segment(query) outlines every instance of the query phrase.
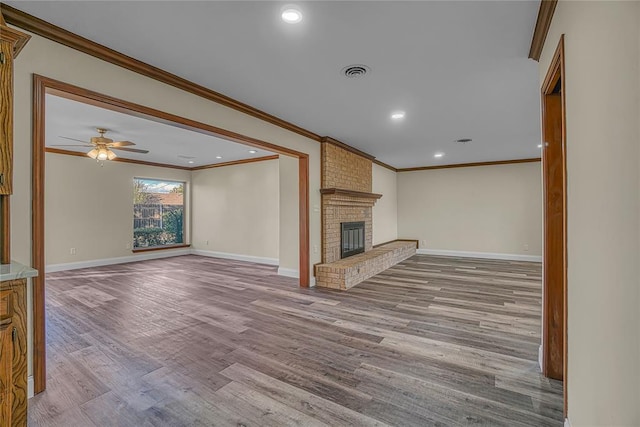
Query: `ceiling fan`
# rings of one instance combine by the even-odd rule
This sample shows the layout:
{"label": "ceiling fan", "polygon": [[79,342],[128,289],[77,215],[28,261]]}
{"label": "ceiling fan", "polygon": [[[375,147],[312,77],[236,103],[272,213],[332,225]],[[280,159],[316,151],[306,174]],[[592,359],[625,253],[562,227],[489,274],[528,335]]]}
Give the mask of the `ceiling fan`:
{"label": "ceiling fan", "polygon": [[96,128],[96,129],[100,136],[92,137],[89,142],[84,141],[68,137],[60,136],[60,138],[81,142],[84,144],[82,145],[52,145],[59,147],[90,147],[92,148],[87,154],[90,158],[102,161],[115,159],[118,156],[111,150],[119,150],[145,154],[149,152],[148,150],[135,149],[125,147],[136,145],[132,142],[128,141],[114,141],[111,139],[104,136],[108,130],[103,128]]}

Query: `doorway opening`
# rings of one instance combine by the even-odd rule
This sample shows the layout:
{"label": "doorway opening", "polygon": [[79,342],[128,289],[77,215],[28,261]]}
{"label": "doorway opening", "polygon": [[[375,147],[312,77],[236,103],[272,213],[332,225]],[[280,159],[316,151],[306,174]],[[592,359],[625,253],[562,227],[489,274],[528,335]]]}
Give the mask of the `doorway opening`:
{"label": "doorway opening", "polygon": [[[252,147],[258,148],[297,159],[298,166],[299,278],[299,287],[308,287],[310,280],[309,249],[309,158],[308,154],[199,122],[105,95],[42,76],[34,75],[33,84],[33,139],[32,200],[32,266],[39,271],[45,272],[45,131],[46,95],[52,95],[145,119],[170,125]],[[41,274],[33,280],[33,368],[34,390],[36,394],[46,390],[46,345],[45,322],[45,275]]]}

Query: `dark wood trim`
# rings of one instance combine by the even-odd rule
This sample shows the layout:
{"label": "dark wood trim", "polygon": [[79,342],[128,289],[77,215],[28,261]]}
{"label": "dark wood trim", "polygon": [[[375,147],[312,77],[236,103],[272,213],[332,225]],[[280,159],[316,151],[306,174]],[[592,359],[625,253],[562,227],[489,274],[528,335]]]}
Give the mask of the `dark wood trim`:
{"label": "dark wood trim", "polygon": [[246,145],[263,149],[277,153],[297,157],[307,154],[298,151],[253,138],[214,126],[130,102],[126,101],[63,82],[42,76],[38,76],[47,88],[47,93],[95,106],[149,120],[178,127],[203,134],[220,138]]}
{"label": "dark wood trim", "polygon": [[390,243],[397,242],[403,242],[401,241],[411,242],[415,243],[416,247],[416,250],[419,246],[419,240],[413,239],[396,239],[382,243],[374,245],[373,248],[377,248],[385,245]]}
{"label": "dark wood trim", "polygon": [[[274,155],[256,158],[244,159],[233,161],[206,165],[195,167],[188,167],[176,165],[152,162],[130,159],[118,157],[110,161],[158,167],[168,168],[192,171],[242,164],[278,159],[279,155]],[[79,157],[88,158],[85,153],[69,150],[60,149],[51,147],[45,147],[45,152],[50,153],[74,156]]]}
{"label": "dark wood trim", "polygon": [[1,247],[0,254],[0,264],[9,264],[11,261],[10,229],[10,195],[0,195],[0,216],[1,214],[0,230],[2,234],[0,237],[0,243]]}
{"label": "dark wood trim", "polygon": [[183,248],[187,248],[191,246],[190,244],[176,244],[178,245],[173,245],[159,246],[143,248],[136,248],[132,249],[132,253],[149,252],[163,250],[167,250]]}
{"label": "dark wood trim", "polygon": [[353,147],[327,136],[325,136],[320,139],[320,142],[324,143],[328,143],[334,145],[343,149],[372,161],[374,161],[375,157]]}
{"label": "dark wood trim", "polygon": [[529,58],[534,60],[539,61],[544,45],[552,20],[555,9],[557,4],[557,0],[542,0],[539,9],[530,49],[529,54]]}
{"label": "dark wood trim", "polygon": [[372,193],[356,191],[352,190],[335,188],[324,188],[319,190],[322,195],[342,195],[351,197],[355,197],[371,199],[379,199],[383,196],[380,194]]}
{"label": "dark wood trim", "polygon": [[46,390],[46,336],[45,303],[45,273],[44,233],[45,207],[44,193],[45,181],[45,106],[46,84],[40,76],[34,75],[33,80],[32,133],[33,137],[32,146],[32,265],[40,274],[32,279],[33,291],[33,364],[34,390],[36,394]]}
{"label": "dark wood trim", "polygon": [[320,141],[320,136],[305,129],[224,95],[153,66],[128,56],[47,22],[5,4],[1,4],[1,10],[8,23],[94,57],[188,92],[273,124],[316,141]]}
{"label": "dark wood trim", "polygon": [[520,159],[499,161],[480,162],[457,164],[441,165],[434,166],[430,166],[407,168],[403,168],[397,169],[397,172],[409,172],[427,170],[445,169],[454,168],[484,166],[502,165],[523,163],[536,162],[540,162],[542,158],[528,158],[524,159]]}
{"label": "dark wood trim", "polygon": [[[310,237],[309,216],[309,160],[308,156],[301,156],[298,163],[299,181],[299,265],[300,287],[309,287],[310,283],[310,266],[309,241]],[[308,220],[303,220],[305,218]]]}
{"label": "dark wood trim", "polygon": [[[192,170],[192,168],[181,166],[151,162],[118,157],[110,161],[136,164],[150,166],[166,168],[178,169],[183,170]],[[49,147],[45,147],[45,152],[49,153],[67,155],[86,158],[91,159],[84,153],[75,151],[60,149]]]}
{"label": "dark wood trim", "polygon": [[214,164],[206,165],[190,168],[190,170],[194,171],[215,168],[249,163],[265,161],[270,160],[275,160],[279,159],[279,155],[274,155],[255,158],[244,159]]}
{"label": "dark wood trim", "polygon": [[561,36],[541,89],[542,123],[542,133],[544,141],[543,162],[544,235],[543,287],[543,374],[551,378],[564,379],[564,412],[566,417],[568,408],[568,391],[567,387],[568,357],[567,312],[568,308],[567,273],[567,203],[566,153],[566,87],[564,57],[564,36]]}
{"label": "dark wood trim", "polygon": [[[33,111],[32,210],[32,266],[39,271],[44,272],[44,236],[45,140],[45,95],[49,93],[92,105],[164,123],[239,143],[298,158],[299,162],[299,186],[300,278],[299,282],[301,287],[309,287],[309,159],[307,154],[209,125],[105,95],[39,75],[33,74]],[[33,280],[33,304],[34,346],[33,361],[35,393],[44,391],[46,384],[45,302],[44,295],[45,286],[44,273]]]}
{"label": "dark wood trim", "polygon": [[394,172],[398,172],[398,169],[394,167],[376,159],[373,159],[372,162],[378,165],[388,169]]}

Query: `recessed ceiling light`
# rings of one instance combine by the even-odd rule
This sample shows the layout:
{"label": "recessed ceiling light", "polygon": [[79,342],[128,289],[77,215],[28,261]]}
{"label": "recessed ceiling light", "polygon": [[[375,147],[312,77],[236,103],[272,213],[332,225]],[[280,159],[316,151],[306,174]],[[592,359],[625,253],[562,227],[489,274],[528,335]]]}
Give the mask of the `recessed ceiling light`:
{"label": "recessed ceiling light", "polygon": [[254,154],[258,152],[255,150],[249,150],[249,153]]}
{"label": "recessed ceiling light", "polygon": [[302,14],[299,10],[292,8],[288,8],[282,12],[281,17],[284,22],[288,23],[293,24],[301,22],[302,18]]}
{"label": "recessed ceiling light", "polygon": [[189,160],[188,163],[190,164],[194,164],[194,161],[193,160]]}
{"label": "recessed ceiling light", "polygon": [[224,157],[220,156],[216,156],[216,159],[221,159]]}
{"label": "recessed ceiling light", "polygon": [[391,119],[396,120],[400,120],[404,118],[405,116],[405,112],[403,111],[396,111],[391,114]]}
{"label": "recessed ceiling light", "polygon": [[444,153],[437,153],[435,154],[434,155],[435,158],[440,158],[444,156]]}

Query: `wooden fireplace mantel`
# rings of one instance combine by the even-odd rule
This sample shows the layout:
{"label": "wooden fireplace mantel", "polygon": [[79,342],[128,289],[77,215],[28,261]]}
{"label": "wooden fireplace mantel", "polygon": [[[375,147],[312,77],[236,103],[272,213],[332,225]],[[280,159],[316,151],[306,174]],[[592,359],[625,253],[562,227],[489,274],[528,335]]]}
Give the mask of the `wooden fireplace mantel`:
{"label": "wooden fireplace mantel", "polygon": [[381,198],[382,196],[381,194],[371,193],[352,190],[335,188],[324,188],[319,190],[322,195],[339,195],[358,198],[374,199],[376,200]]}

